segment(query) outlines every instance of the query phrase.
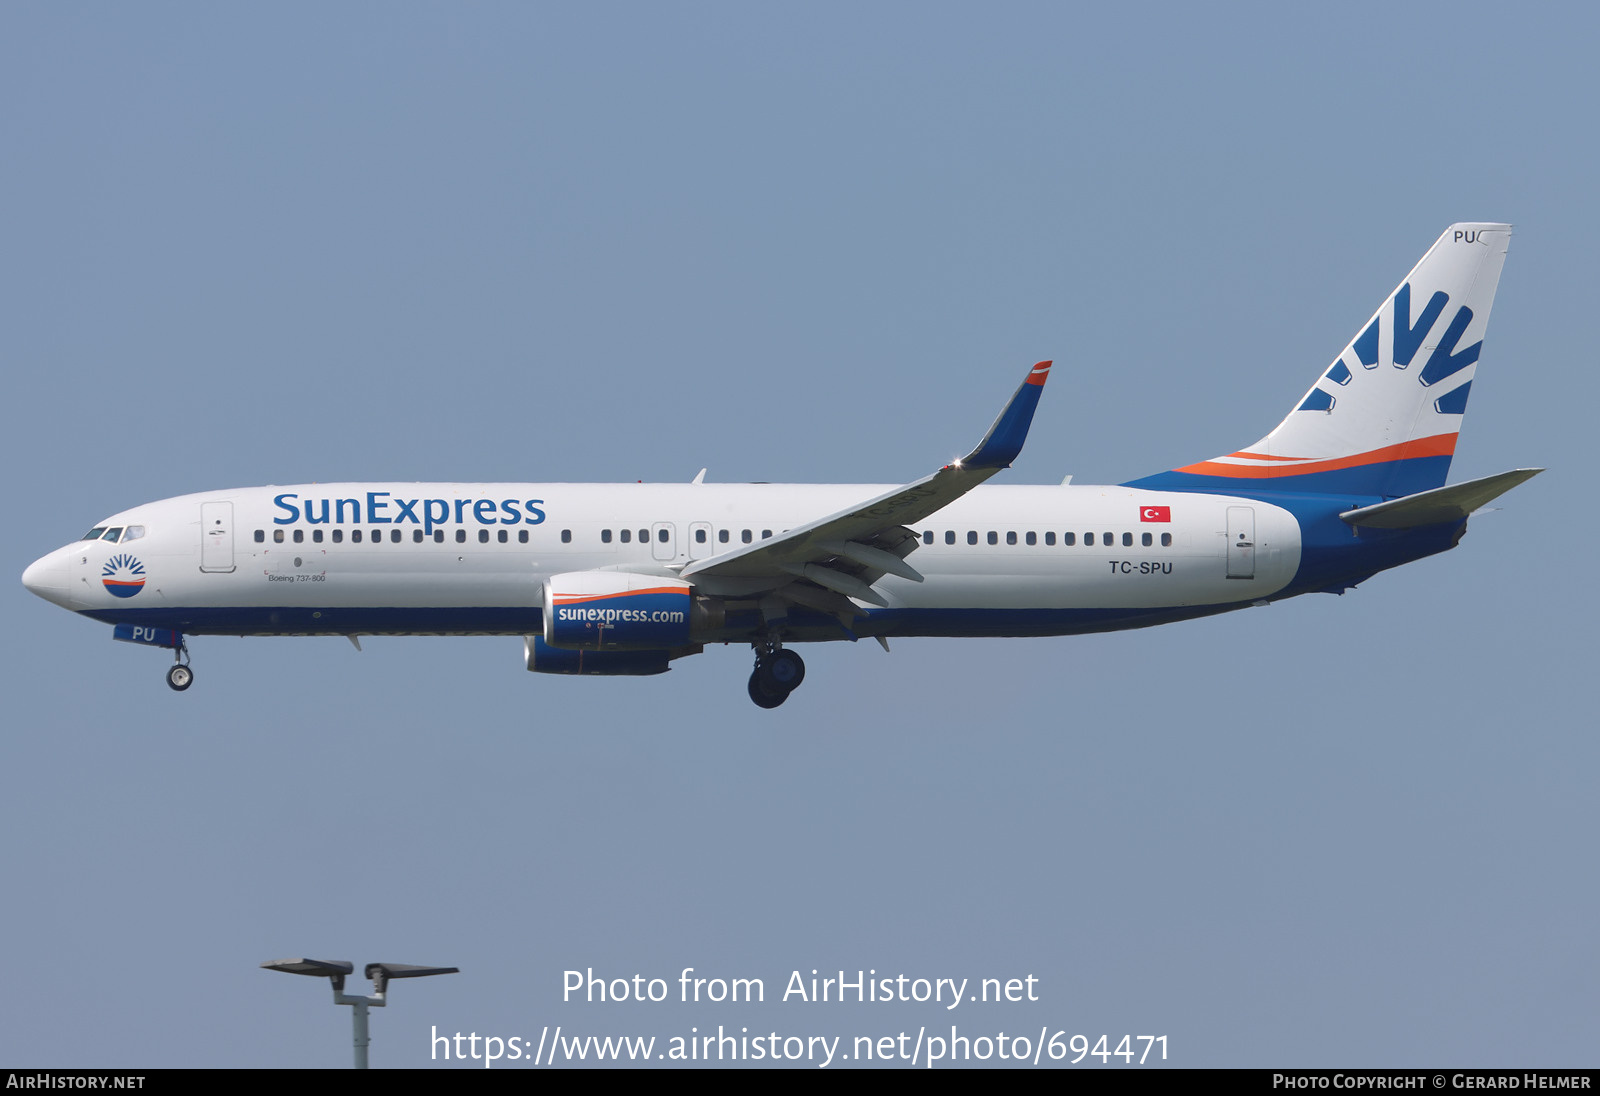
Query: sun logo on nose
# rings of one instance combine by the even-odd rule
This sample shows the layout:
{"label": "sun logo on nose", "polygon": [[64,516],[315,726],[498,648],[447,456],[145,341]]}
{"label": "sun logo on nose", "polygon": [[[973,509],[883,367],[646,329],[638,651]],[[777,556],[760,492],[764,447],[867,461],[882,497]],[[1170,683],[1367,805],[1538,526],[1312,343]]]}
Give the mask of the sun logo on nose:
{"label": "sun logo on nose", "polygon": [[107,560],[102,571],[104,587],[113,595],[120,598],[130,598],[137,594],[145,584],[145,568],[134,556],[127,554],[118,554]]}

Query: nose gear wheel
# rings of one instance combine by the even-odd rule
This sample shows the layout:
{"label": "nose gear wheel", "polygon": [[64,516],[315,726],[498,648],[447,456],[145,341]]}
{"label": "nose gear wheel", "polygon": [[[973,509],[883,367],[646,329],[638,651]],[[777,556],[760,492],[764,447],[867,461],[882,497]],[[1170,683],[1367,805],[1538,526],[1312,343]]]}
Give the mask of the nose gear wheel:
{"label": "nose gear wheel", "polygon": [[175,691],[181,692],[186,690],[193,684],[194,674],[189,662],[189,656],[186,642],[182,642],[174,651],[174,664],[167,670],[166,679],[168,686]]}

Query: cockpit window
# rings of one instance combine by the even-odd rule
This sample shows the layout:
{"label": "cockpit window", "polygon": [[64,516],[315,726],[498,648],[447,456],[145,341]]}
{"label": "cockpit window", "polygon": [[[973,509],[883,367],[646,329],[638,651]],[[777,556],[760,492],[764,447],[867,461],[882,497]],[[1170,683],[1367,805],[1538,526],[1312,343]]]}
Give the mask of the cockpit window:
{"label": "cockpit window", "polygon": [[105,527],[96,527],[87,532],[82,539],[86,541],[98,540],[105,531]]}
{"label": "cockpit window", "polygon": [[143,538],[146,534],[146,527],[138,525],[135,525],[126,527],[122,540],[123,543],[136,539]]}
{"label": "cockpit window", "polygon": [[107,529],[102,538],[104,540],[114,543],[118,541],[123,531],[123,527],[112,527]]}

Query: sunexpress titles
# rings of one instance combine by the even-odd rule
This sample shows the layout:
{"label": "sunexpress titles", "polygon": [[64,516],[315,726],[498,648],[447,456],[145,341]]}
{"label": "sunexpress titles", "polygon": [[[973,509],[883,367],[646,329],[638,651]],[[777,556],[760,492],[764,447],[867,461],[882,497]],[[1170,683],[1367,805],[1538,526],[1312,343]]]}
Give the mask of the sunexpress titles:
{"label": "sunexpress titles", "polygon": [[415,524],[430,535],[436,527],[473,521],[481,525],[536,525],[545,521],[544,500],[400,498],[387,491],[368,491],[362,497],[301,499],[297,493],[289,492],[276,495],[273,504],[284,513],[273,518],[275,524],[288,525],[303,521],[312,524]]}

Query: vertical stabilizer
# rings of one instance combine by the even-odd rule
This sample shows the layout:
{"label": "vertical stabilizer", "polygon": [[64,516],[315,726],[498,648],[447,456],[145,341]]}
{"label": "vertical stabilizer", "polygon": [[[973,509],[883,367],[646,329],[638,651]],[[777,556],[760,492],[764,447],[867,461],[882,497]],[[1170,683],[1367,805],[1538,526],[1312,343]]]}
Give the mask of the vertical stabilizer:
{"label": "vertical stabilizer", "polygon": [[1133,487],[1346,493],[1396,497],[1443,486],[1455,447],[1511,233],[1509,224],[1461,223],[1449,227],[1282,422],[1264,438],[1246,449],[1132,482]]}

